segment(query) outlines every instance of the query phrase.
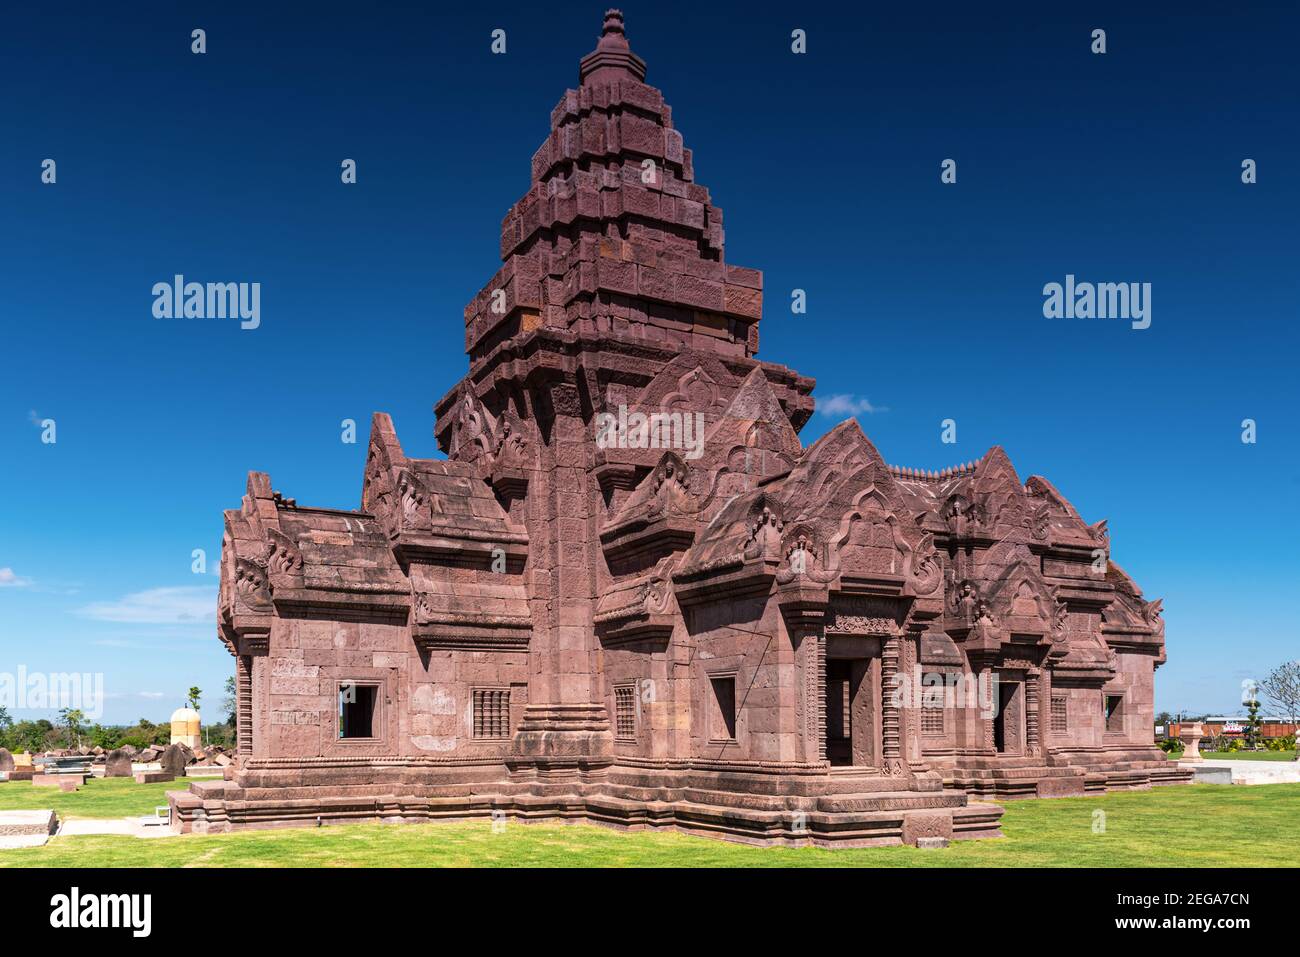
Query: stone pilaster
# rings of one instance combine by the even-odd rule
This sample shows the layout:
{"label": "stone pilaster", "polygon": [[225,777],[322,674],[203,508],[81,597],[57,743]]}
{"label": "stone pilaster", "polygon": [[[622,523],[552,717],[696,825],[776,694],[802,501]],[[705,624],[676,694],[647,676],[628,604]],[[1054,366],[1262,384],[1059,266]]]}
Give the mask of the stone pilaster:
{"label": "stone pilaster", "polygon": [[1025,687],[1026,733],[1026,746],[1027,754],[1031,756],[1037,756],[1041,754],[1040,695],[1040,673],[1035,669],[1029,669],[1026,673]]}
{"label": "stone pilaster", "polygon": [[901,774],[905,772],[902,749],[901,714],[895,700],[899,672],[902,638],[896,635],[885,640],[881,658],[881,689],[882,741],[884,768],[887,774]]}
{"label": "stone pilaster", "polygon": [[[991,710],[1000,708],[999,690],[994,682],[994,670],[990,667],[986,666],[980,670],[980,679],[982,687],[987,689],[992,698],[988,703]],[[981,722],[983,726],[983,748],[987,753],[996,753],[996,746],[994,728],[994,715],[990,714],[987,718],[981,716]]]}
{"label": "stone pilaster", "polygon": [[251,755],[253,751],[253,713],[252,664],[251,655],[236,655],[236,687],[237,755]]}
{"label": "stone pilaster", "polygon": [[595,598],[596,500],[599,494],[588,471],[591,440],[577,387],[570,381],[556,381],[543,386],[538,415],[550,418],[549,442],[540,449],[540,472],[529,484],[529,535],[533,544],[531,601],[535,629],[530,645],[530,700],[513,740],[512,759],[549,764],[593,766],[609,763],[614,748],[603,691],[592,619]]}

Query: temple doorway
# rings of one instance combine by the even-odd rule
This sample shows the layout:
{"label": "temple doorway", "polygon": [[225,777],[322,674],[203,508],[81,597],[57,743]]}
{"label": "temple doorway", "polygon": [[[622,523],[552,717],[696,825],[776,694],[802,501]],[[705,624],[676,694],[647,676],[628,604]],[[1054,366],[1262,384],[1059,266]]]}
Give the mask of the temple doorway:
{"label": "temple doorway", "polygon": [[993,721],[994,743],[997,753],[1019,754],[1023,749],[1023,734],[1022,721],[1023,709],[1021,705],[1023,684],[1018,681],[999,680],[998,685],[998,709]]}
{"label": "temple doorway", "polygon": [[827,662],[826,695],[826,754],[831,765],[852,765],[852,700],[858,689],[853,679],[852,661],[847,660],[832,660]]}
{"label": "temple doorway", "polygon": [[878,721],[873,693],[875,685],[870,657],[828,657],[825,664],[825,751],[828,762],[833,766],[874,766],[878,755],[877,733]]}

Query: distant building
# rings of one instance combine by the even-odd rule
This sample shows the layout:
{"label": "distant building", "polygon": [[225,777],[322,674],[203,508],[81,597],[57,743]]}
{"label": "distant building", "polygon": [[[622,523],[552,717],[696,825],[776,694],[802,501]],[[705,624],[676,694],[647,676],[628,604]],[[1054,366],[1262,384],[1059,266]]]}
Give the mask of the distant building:
{"label": "distant building", "polygon": [[[1205,737],[1224,736],[1231,738],[1236,737],[1244,737],[1249,723],[1249,718],[1245,716],[1218,716],[1201,719],[1202,732]],[[1297,725],[1290,718],[1262,716],[1258,718],[1260,725],[1260,737],[1265,739],[1287,737],[1295,734]],[[1161,726],[1156,726],[1155,734],[1159,737],[1178,737],[1182,727],[1190,722],[1171,722],[1166,733]]]}

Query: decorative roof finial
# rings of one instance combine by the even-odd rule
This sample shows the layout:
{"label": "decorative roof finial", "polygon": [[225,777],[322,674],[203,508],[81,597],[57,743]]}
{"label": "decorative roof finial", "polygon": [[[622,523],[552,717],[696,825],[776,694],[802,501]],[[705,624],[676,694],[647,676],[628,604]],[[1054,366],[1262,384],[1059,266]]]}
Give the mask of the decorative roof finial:
{"label": "decorative roof finial", "polygon": [[580,84],[593,85],[621,79],[628,79],[644,83],[646,69],[645,62],[631,51],[625,34],[622,10],[608,9],[605,14],[601,36],[595,50],[583,58],[580,65]]}
{"label": "decorative roof finial", "polygon": [[613,33],[624,35],[624,24],[622,11],[618,9],[612,8],[605,11],[605,16],[602,33],[603,36]]}

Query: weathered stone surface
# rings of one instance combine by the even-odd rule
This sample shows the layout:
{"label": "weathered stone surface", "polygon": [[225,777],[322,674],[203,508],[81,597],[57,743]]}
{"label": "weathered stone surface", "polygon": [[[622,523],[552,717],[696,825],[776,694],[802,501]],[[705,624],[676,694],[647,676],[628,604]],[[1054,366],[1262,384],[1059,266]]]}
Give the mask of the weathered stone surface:
{"label": "weathered stone surface", "polygon": [[171,781],[175,779],[176,775],[165,771],[137,771],[133,776],[136,783],[139,784],[158,783]]}
{"label": "weathered stone surface", "polygon": [[192,753],[186,745],[177,743],[170,745],[162,751],[158,758],[161,771],[174,777],[184,775],[186,766],[190,763]]}
{"label": "weathered stone surface", "polygon": [[5,773],[12,772],[16,766],[13,756],[7,749],[0,748],[0,773]]}
{"label": "weathered stone surface", "polygon": [[43,787],[57,787],[65,791],[75,791],[85,784],[86,776],[78,774],[46,774],[36,773],[31,779],[34,786]]}
{"label": "weathered stone surface", "polygon": [[130,777],[132,773],[132,757],[125,749],[119,748],[109,752],[106,759],[105,777]]}
{"label": "weathered stone surface", "polygon": [[[726,262],[722,212],[694,177],[692,156],[613,10],[531,162],[531,185],[501,223],[500,267],[463,310],[469,373],[436,404],[440,460],[408,457],[387,414],[374,415],[358,512],[302,507],[253,471],[240,507],[226,512],[218,611],[219,635],[236,660],[238,759],[225,778],[171,793],[175,825],[183,829],[504,814],[525,819],[563,814],[631,827],[676,827],[757,842],[879,844],[996,836],[999,806],[968,804],[966,795],[1020,797],[1187,780],[1152,746],[1152,674],[1165,655],[1160,608],[1110,559],[1105,522],[1089,525],[1045,478],[1020,479],[1002,449],[937,472],[889,465],[852,420],[805,447],[797,434],[813,412],[813,379],[756,358],[763,274]],[[921,693],[941,684],[937,704]]]}

